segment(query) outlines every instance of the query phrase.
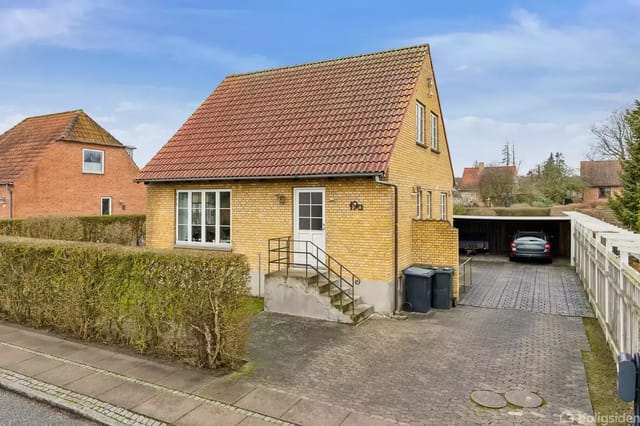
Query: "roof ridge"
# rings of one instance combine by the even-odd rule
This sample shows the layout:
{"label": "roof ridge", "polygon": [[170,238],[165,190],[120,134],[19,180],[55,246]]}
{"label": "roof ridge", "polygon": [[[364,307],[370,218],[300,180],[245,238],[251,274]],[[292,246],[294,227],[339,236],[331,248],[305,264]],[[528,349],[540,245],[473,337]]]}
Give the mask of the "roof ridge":
{"label": "roof ridge", "polygon": [[73,113],[83,112],[83,110],[81,109],[74,109],[76,110],[71,110],[46,114],[30,116],[23,119],[23,121],[31,119],[48,117],[56,115],[59,115]]}
{"label": "roof ridge", "polygon": [[238,77],[270,72],[316,65],[333,62],[355,59],[364,57],[377,55],[391,53],[423,47],[429,48],[429,43],[425,43],[416,45],[392,49],[374,52],[346,56],[304,63],[271,68],[243,73],[228,74],[226,78],[233,77]]}
{"label": "roof ridge", "polygon": [[59,137],[58,139],[62,139],[67,137],[71,131],[75,126],[76,125],[80,115],[84,111],[80,110],[75,110],[73,116],[69,121],[63,132]]}

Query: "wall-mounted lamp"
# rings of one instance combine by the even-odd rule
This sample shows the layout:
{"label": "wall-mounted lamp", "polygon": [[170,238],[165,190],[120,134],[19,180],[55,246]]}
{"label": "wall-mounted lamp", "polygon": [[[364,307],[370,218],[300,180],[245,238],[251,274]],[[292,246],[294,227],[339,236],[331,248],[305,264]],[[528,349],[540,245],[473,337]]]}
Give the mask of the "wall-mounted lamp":
{"label": "wall-mounted lamp", "polygon": [[432,87],[433,85],[433,79],[429,77],[427,79],[427,87]]}
{"label": "wall-mounted lamp", "polygon": [[119,204],[121,207],[123,211],[124,209],[125,211],[126,207],[124,200],[119,200]]}
{"label": "wall-mounted lamp", "polygon": [[276,198],[278,203],[282,205],[285,204],[285,198],[284,194],[276,194]]}

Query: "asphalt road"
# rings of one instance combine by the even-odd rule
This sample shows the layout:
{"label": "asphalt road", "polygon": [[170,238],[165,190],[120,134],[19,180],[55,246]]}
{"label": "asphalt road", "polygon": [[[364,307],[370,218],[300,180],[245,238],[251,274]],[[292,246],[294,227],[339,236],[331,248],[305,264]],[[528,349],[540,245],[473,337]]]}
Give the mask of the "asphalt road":
{"label": "asphalt road", "polygon": [[43,403],[32,400],[4,389],[0,388],[0,424],[4,426],[32,425],[35,426],[79,426],[94,425],[96,424],[69,413],[52,407]]}

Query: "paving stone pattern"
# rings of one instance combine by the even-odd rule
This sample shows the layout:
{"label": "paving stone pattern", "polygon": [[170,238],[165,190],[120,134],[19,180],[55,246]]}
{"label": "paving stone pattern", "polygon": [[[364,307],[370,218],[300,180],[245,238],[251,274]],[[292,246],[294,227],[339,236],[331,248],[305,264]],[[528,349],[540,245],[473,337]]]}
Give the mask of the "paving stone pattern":
{"label": "paving stone pattern", "polygon": [[[592,413],[581,353],[589,347],[580,318],[541,314],[514,310],[487,309],[461,306],[451,310],[413,316],[408,320],[371,319],[356,327],[349,327],[317,321],[264,313],[254,320],[250,351],[253,371],[249,380],[348,408],[412,424],[440,425],[445,424],[552,424],[567,410]],[[503,394],[512,389],[534,391],[546,401],[544,406],[533,409],[516,409],[510,406],[496,411],[480,407],[469,400],[473,390],[489,390]]]}
{"label": "paving stone pattern", "polygon": [[474,262],[472,269],[472,275],[473,283],[462,298],[460,304],[471,306],[498,309],[511,309],[550,314],[585,317],[594,317],[578,277],[571,268],[551,265],[544,265],[533,263],[496,263]]}

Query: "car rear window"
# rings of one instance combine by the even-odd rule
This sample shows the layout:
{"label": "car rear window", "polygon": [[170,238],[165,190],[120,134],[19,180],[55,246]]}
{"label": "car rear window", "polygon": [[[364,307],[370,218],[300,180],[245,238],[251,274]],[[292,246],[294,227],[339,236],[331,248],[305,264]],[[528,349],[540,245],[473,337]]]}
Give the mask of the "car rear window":
{"label": "car rear window", "polygon": [[541,232],[519,232],[515,234],[514,239],[516,239],[524,237],[534,237],[543,239],[547,240],[546,234]]}

